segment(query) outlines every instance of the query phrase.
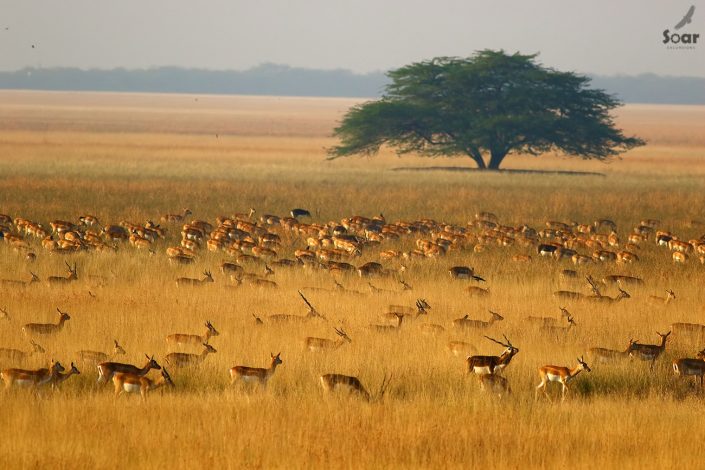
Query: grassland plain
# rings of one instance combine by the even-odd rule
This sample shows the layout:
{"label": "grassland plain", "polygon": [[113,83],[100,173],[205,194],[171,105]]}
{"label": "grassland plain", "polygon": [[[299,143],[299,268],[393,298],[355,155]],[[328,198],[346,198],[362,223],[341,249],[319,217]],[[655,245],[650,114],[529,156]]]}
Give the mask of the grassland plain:
{"label": "grassland plain", "polygon": [[[408,261],[404,278],[414,289],[403,293],[393,280],[373,279],[374,285],[391,292],[371,292],[366,279],[344,275],[338,281],[364,295],[307,289],[307,298],[329,319],[282,326],[267,323],[272,313],[306,314],[296,290],[313,287],[333,288],[333,278],[325,271],[279,268],[273,277],[280,287],[274,291],[237,287],[216,269],[228,254],[201,251],[194,266],[171,266],[164,249],[179,242],[179,225],[166,224],[168,235],[154,245],[155,256],[122,244],[117,252],[52,256],[31,240],[37,261],[28,265],[22,254],[0,244],[0,278],[28,280],[32,269],[41,279],[64,272],[64,260],[77,263],[80,280],[62,289],[42,283],[19,289],[0,286],[0,303],[12,316],[0,324],[0,346],[29,350],[20,325],[30,321],[55,321],[57,306],[73,316],[56,339],[39,339],[47,354],[28,359],[26,367],[39,367],[52,357],[70,364],[79,349],[109,350],[115,338],[127,349],[126,361],[141,363],[146,352],[161,360],[170,350],[163,337],[174,332],[202,333],[204,320],[211,320],[221,334],[210,342],[219,351],[194,370],[171,370],[177,388],[152,395],[145,404],[135,397],[113,398],[111,386],[96,389],[94,369],[77,364],[83,373],[66,382],[59,393],[46,392],[39,398],[20,390],[2,394],[0,457],[5,468],[204,468],[421,468],[483,466],[494,468],[697,467],[704,457],[703,396],[691,382],[676,380],[670,368],[671,359],[693,355],[704,346],[697,338],[672,338],[652,374],[640,361],[608,366],[594,364],[572,384],[572,396],[562,404],[533,399],[539,365],[570,365],[592,345],[624,350],[630,338],[653,343],[674,321],[704,322],[703,268],[693,257],[685,265],[674,265],[667,250],[645,242],[634,265],[601,264],[578,268],[582,275],[629,274],[644,277],[646,285],[628,289],[632,297],[612,306],[558,302],[550,293],[561,288],[587,292],[582,281],[562,281],[558,273],[573,264],[538,258],[533,248],[489,246],[482,254],[460,249],[436,260]],[[590,222],[603,217],[613,218],[623,239],[643,218],[661,219],[661,226],[687,240],[703,236],[705,213],[705,137],[701,132],[705,111],[702,107],[627,106],[616,117],[627,133],[637,133],[650,143],[609,165],[550,156],[508,158],[506,168],[596,172],[603,174],[487,173],[452,171],[395,171],[397,167],[464,166],[464,160],[397,159],[389,150],[374,159],[324,160],[332,127],[353,100],[288,98],[0,92],[0,212],[48,223],[93,212],[105,224],[125,220],[141,222],[189,207],[194,217],[208,220],[246,210],[283,215],[298,205],[313,210],[315,222],[383,213],[388,221],[428,218],[463,226],[480,210],[496,212],[502,223],[542,228],[546,220]],[[482,336],[507,337],[521,350],[505,373],[514,393],[500,402],[482,394],[463,360],[444,350],[448,340],[468,340],[480,354],[499,354],[502,349]],[[373,391],[387,373],[394,376],[384,401],[372,405],[347,396],[324,397],[316,377],[328,371],[356,375]],[[381,335],[368,328],[390,304],[411,304],[423,297],[432,305],[429,318],[405,325],[397,335]],[[238,364],[267,366],[270,354],[281,351],[283,362],[264,392],[229,386],[228,368]],[[578,325],[564,336],[545,335],[525,322],[526,315],[558,315],[558,306],[568,306]],[[450,281],[447,270],[452,265],[471,265],[489,281],[490,297],[471,297],[462,281]],[[301,343],[306,336],[335,337],[333,327],[343,325],[353,342],[327,355],[305,352]],[[506,317],[483,332],[454,331],[451,321],[464,315],[487,320],[489,308]],[[379,260],[379,249],[411,250],[416,238],[410,236],[365,250],[355,264]],[[178,289],[173,280],[180,276],[197,277],[205,268],[214,271],[215,283],[198,289]],[[287,258],[306,241],[289,235],[280,251]],[[667,305],[649,303],[649,295],[662,295],[673,288],[678,298]],[[418,322],[444,325],[444,334],[422,336]],[[510,260],[513,254],[532,254],[534,262],[520,265]],[[259,315],[266,324],[257,328],[251,314]]]}

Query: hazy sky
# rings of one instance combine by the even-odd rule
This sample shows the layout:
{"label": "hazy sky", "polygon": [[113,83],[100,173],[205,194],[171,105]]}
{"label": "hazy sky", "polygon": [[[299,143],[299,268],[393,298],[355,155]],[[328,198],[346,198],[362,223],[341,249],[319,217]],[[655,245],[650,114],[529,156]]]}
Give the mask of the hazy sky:
{"label": "hazy sky", "polygon": [[[492,1],[452,0],[421,1],[411,0],[201,0],[0,0],[0,70],[16,70],[27,66],[40,67],[68,66],[86,68],[139,68],[168,65],[216,69],[245,69],[266,62],[313,68],[345,68],[360,72],[383,70],[439,55],[467,56],[477,49],[496,48],[527,53],[541,52],[540,61],[555,68],[601,74],[635,74],[647,72],[671,75],[705,76],[705,0],[595,0],[591,1],[547,0]],[[670,50],[662,43],[664,30],[673,28],[693,3],[696,7],[693,22],[678,32],[701,33],[700,43],[692,50]]]}

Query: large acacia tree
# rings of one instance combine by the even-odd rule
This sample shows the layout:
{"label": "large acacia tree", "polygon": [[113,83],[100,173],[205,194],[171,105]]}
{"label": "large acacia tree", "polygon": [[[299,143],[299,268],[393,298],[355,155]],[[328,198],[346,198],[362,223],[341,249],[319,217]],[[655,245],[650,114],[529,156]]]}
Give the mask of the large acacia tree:
{"label": "large acacia tree", "polygon": [[334,132],[342,143],[328,150],[331,159],[356,154],[374,155],[383,144],[395,148],[399,154],[416,153],[425,156],[468,156],[482,169],[498,169],[505,157],[511,153],[539,154],[554,150],[585,159],[607,160],[644,142],[636,137],[626,137],[614,124],[609,112],[622,103],[602,90],[589,88],[589,78],[570,72],[561,72],[537,64],[536,55],[507,54],[502,51],[482,50],[468,58],[442,57],[408,65],[388,73],[391,82],[380,100],[363,103],[350,109]]}

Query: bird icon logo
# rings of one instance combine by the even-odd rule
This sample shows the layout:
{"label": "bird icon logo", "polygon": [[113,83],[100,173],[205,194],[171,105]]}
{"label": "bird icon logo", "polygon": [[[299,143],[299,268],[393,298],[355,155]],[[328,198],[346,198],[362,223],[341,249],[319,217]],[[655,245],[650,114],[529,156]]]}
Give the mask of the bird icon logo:
{"label": "bird icon logo", "polygon": [[691,23],[695,8],[695,7],[696,6],[692,5],[691,6],[685,15],[674,27],[677,31],[683,27],[687,24]]}

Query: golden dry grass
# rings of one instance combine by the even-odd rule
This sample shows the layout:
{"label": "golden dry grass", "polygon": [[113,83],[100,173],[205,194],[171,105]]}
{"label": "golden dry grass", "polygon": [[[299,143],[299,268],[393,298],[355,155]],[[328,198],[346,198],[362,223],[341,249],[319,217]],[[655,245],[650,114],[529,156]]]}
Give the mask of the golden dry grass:
{"label": "golden dry grass", "polygon": [[[163,249],[178,242],[178,226],[169,225],[168,240],[156,243],[154,257],[125,245],[115,253],[83,253],[66,258],[47,254],[35,241],[38,259],[32,266],[8,246],[0,245],[0,267],[3,279],[28,279],[30,268],[42,278],[63,273],[65,260],[78,263],[80,280],[64,289],[38,284],[22,290],[0,286],[1,302],[13,317],[0,325],[0,346],[29,349],[19,329],[24,322],[55,320],[57,306],[73,316],[56,339],[40,339],[48,354],[28,361],[27,367],[39,366],[52,356],[68,365],[80,348],[108,351],[115,337],[128,350],[127,361],[141,363],[146,352],[162,359],[169,350],[163,337],[174,332],[201,333],[206,318],[222,333],[210,342],[218,351],[194,371],[171,371],[177,389],[152,395],[144,405],[135,396],[114,399],[109,388],[95,390],[95,370],[85,367],[57,393],[46,392],[39,399],[21,390],[3,395],[1,456],[7,468],[205,467],[311,468],[564,467],[590,468],[695,466],[702,459],[703,395],[669,371],[672,358],[691,356],[704,346],[697,340],[674,337],[652,375],[644,363],[592,367],[572,384],[573,396],[562,404],[532,399],[539,365],[570,365],[592,345],[623,349],[631,337],[650,343],[674,321],[700,322],[704,311],[703,266],[694,261],[674,267],[666,249],[646,243],[635,266],[602,265],[579,269],[584,274],[630,273],[647,279],[645,287],[628,290],[633,297],[612,307],[569,304],[579,326],[565,338],[547,337],[524,323],[526,315],[557,315],[560,303],[550,295],[557,288],[585,291],[584,282],[564,283],[558,272],[573,265],[539,258],[526,265],[511,262],[512,254],[533,253],[533,249],[490,247],[486,252],[454,251],[444,258],[409,263],[404,277],[415,290],[372,294],[366,281],[350,275],[340,281],[363,296],[311,290],[306,295],[328,319],[290,326],[255,326],[252,313],[264,318],[273,313],[306,314],[297,289],[334,286],[326,272],[276,269],[277,291],[231,287],[216,267],[228,255],[202,252],[194,266],[170,266]],[[248,210],[283,215],[297,205],[318,211],[320,221],[383,212],[388,221],[430,218],[464,226],[480,209],[497,213],[503,223],[542,227],[546,220],[590,222],[600,217],[613,217],[623,238],[642,218],[656,218],[684,239],[700,237],[705,228],[691,223],[703,219],[704,137],[697,130],[705,119],[703,107],[627,106],[618,117],[627,132],[642,135],[650,144],[609,165],[552,157],[507,159],[507,168],[602,172],[605,176],[392,171],[393,167],[468,165],[461,160],[398,159],[388,152],[375,159],[324,160],[334,122],[354,100],[0,92],[0,212],[44,222],[93,212],[104,223],[141,222],[189,207],[199,219]],[[499,336],[504,332],[521,351],[505,372],[515,393],[501,402],[481,395],[463,360],[444,350],[449,339],[469,340],[482,354],[498,354],[502,349],[481,335]],[[389,303],[413,305],[415,298],[426,298],[433,308],[427,320],[445,326],[446,334],[428,338],[411,322],[397,335],[380,335],[369,329]],[[385,400],[371,405],[349,397],[324,397],[316,377],[329,371],[356,375],[373,391],[389,372],[394,376]],[[229,386],[227,368],[237,364],[266,366],[270,354],[281,351],[283,362],[265,391],[249,391]],[[478,300],[463,292],[464,281],[449,282],[447,267],[470,264],[487,279],[492,295]],[[354,342],[330,354],[307,354],[301,345],[305,336],[335,337],[332,327],[343,324]],[[507,318],[484,332],[455,332],[450,321],[464,315],[487,320],[491,308]],[[177,289],[173,280],[211,268],[217,282],[200,289]],[[649,304],[647,296],[674,289],[678,300],[667,306]],[[405,250],[413,249],[415,236],[381,246]],[[305,241],[289,236],[282,251],[287,257]],[[378,259],[379,248],[369,248],[355,264]],[[399,290],[393,280],[372,280],[377,287]]]}

